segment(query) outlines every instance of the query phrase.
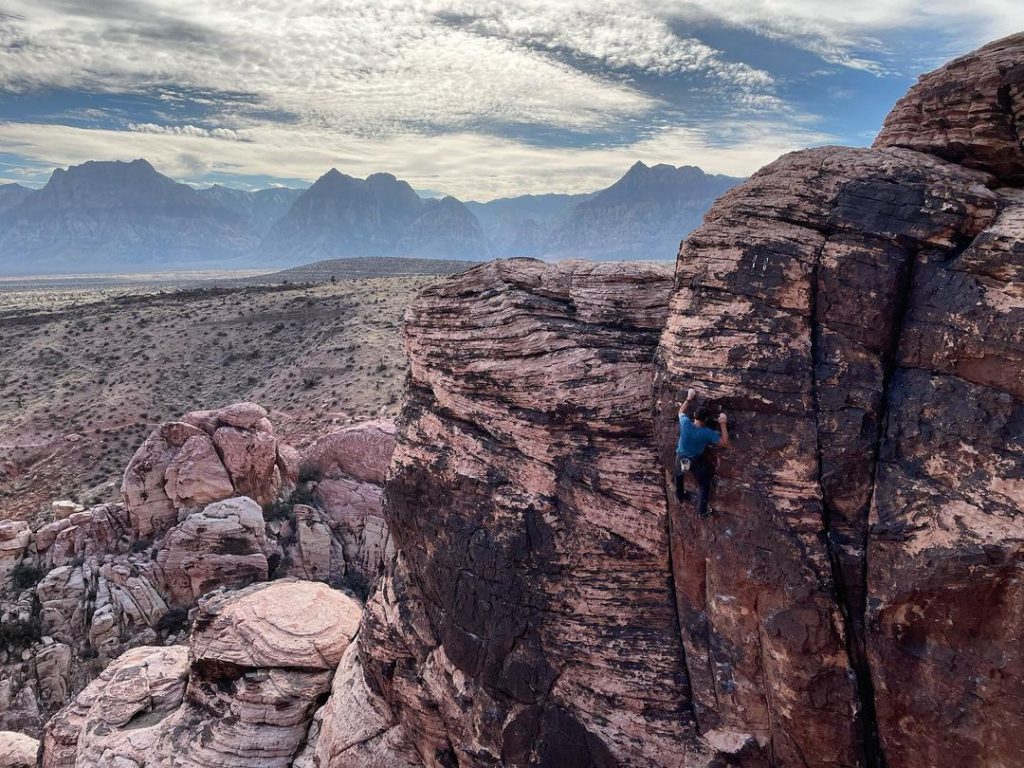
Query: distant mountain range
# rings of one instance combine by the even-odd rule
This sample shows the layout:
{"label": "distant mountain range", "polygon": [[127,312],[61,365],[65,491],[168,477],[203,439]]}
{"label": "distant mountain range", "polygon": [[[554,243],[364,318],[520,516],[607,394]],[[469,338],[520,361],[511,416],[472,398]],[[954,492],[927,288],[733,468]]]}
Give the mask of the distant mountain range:
{"label": "distant mountain range", "polygon": [[35,191],[15,184],[0,185],[0,272],[9,274],[163,270],[180,268],[285,267],[323,259],[388,256],[474,260],[515,256],[605,259],[672,259],[679,241],[696,226],[713,201],[741,179],[708,174],[693,166],[646,165],[638,162],[614,185],[592,194],[529,195],[466,204],[452,197],[423,200],[408,183],[383,172],[360,180],[331,169],[306,190],[278,188],[250,192],[217,185],[199,190],[158,173],[145,159],[128,162],[91,162],[55,171],[45,186]]}

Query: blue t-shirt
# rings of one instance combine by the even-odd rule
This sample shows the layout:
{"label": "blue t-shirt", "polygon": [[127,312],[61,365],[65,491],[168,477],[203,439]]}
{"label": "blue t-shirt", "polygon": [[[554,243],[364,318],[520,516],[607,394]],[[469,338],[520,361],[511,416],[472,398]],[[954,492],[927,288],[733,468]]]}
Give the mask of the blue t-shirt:
{"label": "blue t-shirt", "polygon": [[701,455],[709,444],[717,445],[720,441],[720,433],[708,427],[697,427],[686,414],[680,414],[679,419],[680,433],[676,450],[676,454],[690,459]]}

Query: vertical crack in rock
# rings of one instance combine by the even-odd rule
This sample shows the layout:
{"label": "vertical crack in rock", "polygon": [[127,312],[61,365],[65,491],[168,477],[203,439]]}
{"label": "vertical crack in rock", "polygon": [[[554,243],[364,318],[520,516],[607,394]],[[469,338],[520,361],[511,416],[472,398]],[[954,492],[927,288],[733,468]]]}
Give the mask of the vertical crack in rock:
{"label": "vertical crack in rock", "polygon": [[856,679],[856,687],[859,704],[857,715],[866,768],[885,768],[886,764],[878,733],[874,689],[864,643],[865,596],[867,592],[867,516],[874,480],[887,400],[887,389],[891,376],[910,284],[908,275],[912,273],[914,254],[909,255],[909,264],[901,268],[902,278],[897,292],[898,304],[896,311],[895,338],[890,341],[888,353],[884,356],[881,404],[877,420],[871,463],[871,477],[866,501],[863,508],[864,524],[863,536],[856,541],[862,555],[862,562],[858,574],[860,583],[856,599],[847,581],[833,527],[834,508],[824,485],[825,464],[822,452],[821,394],[819,390],[819,368],[827,363],[822,346],[823,323],[819,311],[821,255],[828,241],[827,235],[811,274],[810,325],[813,405],[818,431],[816,454],[818,483],[820,488],[823,533],[830,566],[836,602],[843,617],[848,658]]}

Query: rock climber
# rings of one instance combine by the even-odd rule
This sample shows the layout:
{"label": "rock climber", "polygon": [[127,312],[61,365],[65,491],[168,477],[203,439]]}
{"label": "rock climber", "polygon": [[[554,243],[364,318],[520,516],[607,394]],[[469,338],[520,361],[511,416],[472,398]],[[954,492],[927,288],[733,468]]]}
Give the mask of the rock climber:
{"label": "rock climber", "polygon": [[696,510],[702,519],[710,516],[713,511],[709,505],[713,472],[711,463],[705,451],[710,444],[726,448],[731,446],[728,429],[728,419],[723,411],[718,417],[720,433],[707,426],[710,416],[708,409],[702,406],[696,407],[691,418],[690,413],[697,395],[695,389],[688,389],[686,401],[680,405],[678,414],[679,426],[679,437],[676,448],[675,489],[677,499],[681,502],[685,500],[684,479],[686,471],[691,472],[697,482],[698,492]]}

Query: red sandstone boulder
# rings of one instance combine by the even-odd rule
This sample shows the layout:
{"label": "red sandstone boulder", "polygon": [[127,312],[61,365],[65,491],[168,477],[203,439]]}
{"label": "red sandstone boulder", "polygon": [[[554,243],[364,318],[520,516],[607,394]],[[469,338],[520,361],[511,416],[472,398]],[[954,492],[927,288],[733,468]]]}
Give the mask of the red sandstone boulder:
{"label": "red sandstone boulder", "polygon": [[281,491],[284,477],[293,483],[296,473],[294,451],[278,441],[262,407],[252,403],[239,403],[214,411],[197,411],[186,415],[182,421],[163,425],[151,434],[136,453],[125,472],[122,488],[135,538],[147,539],[163,534],[178,521],[180,510],[196,509],[212,502],[238,495],[247,495],[262,505],[271,503]]}
{"label": "red sandstone boulder", "polygon": [[306,453],[303,461],[326,477],[346,476],[357,480],[382,485],[395,447],[395,424],[389,420],[378,420],[357,424],[328,434],[318,440]]}
{"label": "red sandstone boulder", "polygon": [[987,45],[921,77],[919,81],[895,106],[887,117],[875,143],[876,147],[899,146],[938,156],[969,168],[977,168],[993,174],[1004,184],[1019,186],[1024,184],[1024,148],[1021,137],[1024,133],[1024,65],[1019,54],[1024,43],[1024,33],[1018,33]]}
{"label": "red sandstone boulder", "polygon": [[262,510],[252,499],[242,496],[209,504],[203,511],[192,514],[168,532],[160,547],[156,559],[169,601],[178,606],[191,606],[204,594],[220,586],[238,587],[265,580],[268,575],[267,544]]}
{"label": "red sandstone boulder", "polygon": [[696,749],[672,595],[668,585],[668,539],[664,521],[664,498],[651,421],[651,361],[671,285],[666,269],[646,265],[565,263],[555,266],[519,259],[485,265],[427,290],[408,312],[406,330],[412,375],[387,487],[389,528],[404,556],[371,599],[360,642],[369,675],[376,680],[426,764],[579,765],[676,765],[680,754]]}
{"label": "red sandstone boulder", "polygon": [[36,757],[39,744],[37,740],[23,734],[11,732],[0,732],[0,768],[34,768],[36,764]]}

